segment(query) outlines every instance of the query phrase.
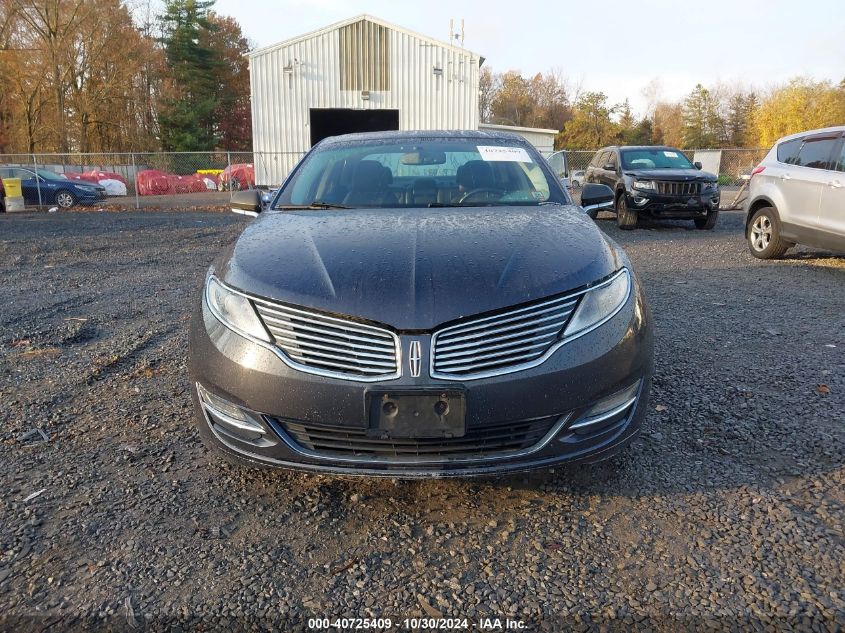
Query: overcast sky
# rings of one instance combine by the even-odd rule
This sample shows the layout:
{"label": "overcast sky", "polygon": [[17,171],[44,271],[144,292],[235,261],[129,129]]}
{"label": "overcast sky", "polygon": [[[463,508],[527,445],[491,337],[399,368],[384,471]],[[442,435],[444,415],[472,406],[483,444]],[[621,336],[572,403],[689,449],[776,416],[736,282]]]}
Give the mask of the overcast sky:
{"label": "overcast sky", "polygon": [[665,99],[682,99],[699,81],[705,85],[744,83],[762,89],[800,74],[838,82],[845,77],[845,0],[676,0],[591,0],[540,2],[506,0],[218,0],[214,8],[219,13],[235,16],[249,39],[258,46],[269,45],[362,13],[366,13],[443,41],[448,37],[450,19],[465,20],[465,47],[487,58],[484,63],[496,71],[515,69],[527,75],[558,68],[572,84],[607,93],[612,103],[628,98],[637,112],[645,109],[642,87],[658,78]]}

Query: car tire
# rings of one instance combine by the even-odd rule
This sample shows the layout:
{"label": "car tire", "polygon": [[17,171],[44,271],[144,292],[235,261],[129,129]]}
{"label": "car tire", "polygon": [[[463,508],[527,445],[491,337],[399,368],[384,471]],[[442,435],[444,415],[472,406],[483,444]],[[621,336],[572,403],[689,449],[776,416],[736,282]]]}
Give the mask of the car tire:
{"label": "car tire", "polygon": [[241,185],[240,181],[236,178],[232,178],[230,181],[230,190],[233,191],[240,191],[241,189]]}
{"label": "car tire", "polygon": [[702,218],[695,218],[694,221],[695,227],[700,230],[712,230],[715,228],[719,214],[719,210],[713,210],[708,212],[706,216]]}
{"label": "car tire", "polygon": [[56,192],[55,197],[55,201],[58,206],[63,209],[68,209],[72,207],[76,204],[77,200],[76,196],[72,192],[63,189]]}
{"label": "car tire", "polygon": [[580,189],[582,185],[581,186],[581,182],[577,180],[573,180],[572,183],[573,188],[578,189]]}
{"label": "car tire", "polygon": [[637,228],[638,219],[636,211],[629,210],[624,192],[617,197],[616,206],[617,223],[618,227],[624,230],[631,230]]}
{"label": "car tire", "polygon": [[752,255],[760,259],[771,259],[781,257],[793,244],[782,239],[781,234],[779,217],[774,207],[762,207],[755,212],[747,226],[746,235],[749,249]]}

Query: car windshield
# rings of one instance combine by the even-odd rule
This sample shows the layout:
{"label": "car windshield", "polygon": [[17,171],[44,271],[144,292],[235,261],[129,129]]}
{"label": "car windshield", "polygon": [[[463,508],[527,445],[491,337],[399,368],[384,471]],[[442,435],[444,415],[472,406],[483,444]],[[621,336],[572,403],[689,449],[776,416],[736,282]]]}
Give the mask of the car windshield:
{"label": "car windshield", "polygon": [[274,204],[274,208],[329,207],[371,207],[376,208],[507,205],[526,206],[552,201],[567,205],[567,199],[537,152],[531,147],[516,140],[489,138],[427,138],[404,141],[395,139],[337,142],[318,147],[307,156],[283,188]]}
{"label": "car windshield", "polygon": [[678,150],[662,148],[646,148],[648,149],[624,150],[621,153],[622,163],[623,169],[695,169],[694,165],[690,162],[684,154]]}

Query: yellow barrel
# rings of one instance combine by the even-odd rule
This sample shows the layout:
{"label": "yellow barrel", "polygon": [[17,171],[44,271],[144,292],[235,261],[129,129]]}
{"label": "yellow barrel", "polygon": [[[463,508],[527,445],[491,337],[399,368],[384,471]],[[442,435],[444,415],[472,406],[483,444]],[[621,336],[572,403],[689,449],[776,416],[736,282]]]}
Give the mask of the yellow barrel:
{"label": "yellow barrel", "polygon": [[17,198],[22,196],[21,183],[21,178],[8,178],[3,180],[5,191],[5,197],[10,198]]}

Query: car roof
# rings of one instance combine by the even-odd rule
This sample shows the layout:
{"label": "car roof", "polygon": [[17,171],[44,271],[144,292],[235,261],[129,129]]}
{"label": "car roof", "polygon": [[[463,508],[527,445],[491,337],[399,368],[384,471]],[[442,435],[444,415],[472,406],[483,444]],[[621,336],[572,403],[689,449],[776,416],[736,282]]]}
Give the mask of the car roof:
{"label": "car roof", "polygon": [[835,126],[804,131],[782,137],[776,141],[776,145],[782,142],[809,135],[829,133],[838,133],[845,132],[845,125],[841,125],[839,126]]}
{"label": "car roof", "polygon": [[338,143],[359,142],[376,140],[395,141],[434,140],[450,139],[481,140],[504,140],[512,142],[517,142],[524,145],[530,145],[523,136],[509,132],[472,130],[410,130],[406,131],[387,131],[354,133],[324,138],[319,145],[328,145]]}

